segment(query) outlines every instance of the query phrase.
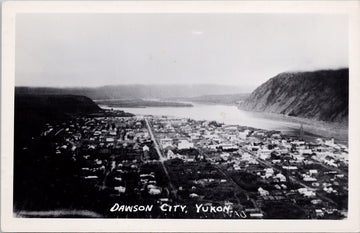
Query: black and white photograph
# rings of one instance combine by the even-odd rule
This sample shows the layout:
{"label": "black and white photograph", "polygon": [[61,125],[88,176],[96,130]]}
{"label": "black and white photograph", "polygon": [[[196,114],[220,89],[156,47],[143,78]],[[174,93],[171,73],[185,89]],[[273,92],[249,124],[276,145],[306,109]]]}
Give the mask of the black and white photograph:
{"label": "black and white photograph", "polygon": [[[358,77],[352,81],[350,72],[355,62],[351,55],[352,22],[349,11],[329,12],[302,11],[295,13],[260,11],[219,12],[179,11],[88,11],[83,12],[55,10],[49,4],[50,11],[27,11],[19,1],[12,9],[18,9],[10,33],[3,26],[3,37],[13,33],[11,43],[3,40],[3,65],[6,58],[6,45],[11,46],[10,66],[13,79],[10,83],[2,74],[2,88],[11,85],[10,97],[2,97],[2,116],[6,106],[12,105],[8,124],[2,121],[2,167],[9,154],[13,166],[5,168],[11,173],[11,193],[8,205],[13,219],[22,221],[67,219],[178,220],[232,220],[238,223],[266,220],[310,220],[310,224],[325,220],[341,224],[349,220],[351,180],[357,180],[348,170],[357,155],[351,148],[351,135],[358,136],[350,133],[351,82],[359,86]],[[359,2],[351,2],[341,7],[348,9],[350,4],[359,8]],[[3,127],[11,127],[11,134],[4,134]],[[13,143],[4,145],[4,137]],[[4,146],[12,153],[3,153]],[[3,17],[7,13],[3,4]]]}

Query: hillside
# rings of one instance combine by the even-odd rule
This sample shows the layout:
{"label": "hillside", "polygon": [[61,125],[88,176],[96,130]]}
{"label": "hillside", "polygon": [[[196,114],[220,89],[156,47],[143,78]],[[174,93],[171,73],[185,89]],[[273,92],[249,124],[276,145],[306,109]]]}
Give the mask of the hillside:
{"label": "hillside", "polygon": [[311,72],[292,72],[282,73],[272,78],[254,90],[251,94],[245,101],[241,103],[239,107],[246,110],[284,114],[288,116],[293,116],[307,118],[324,121],[346,123],[348,120],[348,105],[349,83],[349,77],[348,69],[340,69],[338,70],[323,70]]}
{"label": "hillside", "polygon": [[[62,217],[89,217],[88,214],[94,214],[94,212],[88,211],[79,211],[74,213],[73,210],[77,208],[83,209],[83,204],[84,195],[88,195],[86,199],[93,198],[88,189],[81,189],[84,181],[79,178],[78,167],[74,164],[75,153],[67,151],[58,157],[52,145],[55,143],[74,143],[69,134],[76,135],[70,132],[58,135],[59,132],[69,130],[63,126],[73,125],[74,129],[80,127],[78,122],[85,122],[89,118],[93,117],[124,116],[132,116],[134,115],[123,111],[108,111],[100,109],[89,97],[74,95],[35,95],[15,95],[14,154],[14,193],[13,197],[14,209],[14,213],[18,214],[22,212],[29,213],[35,212],[39,210],[44,210],[45,215],[36,215],[43,217],[55,217],[50,214],[61,214]],[[46,137],[41,133],[49,129],[47,123],[53,127],[57,125],[57,129],[61,129]],[[77,124],[69,122],[80,116],[85,116],[76,120]],[[20,216],[31,217],[31,214],[27,216],[25,214]],[[99,200],[97,196],[92,200]],[[80,131],[85,134],[86,130]],[[61,138],[58,141],[55,137]]]}
{"label": "hillside", "polygon": [[64,115],[73,114],[86,114],[100,111],[101,109],[90,99],[84,96],[72,95],[15,95],[15,114],[18,111],[23,111],[29,114],[33,115],[43,115],[49,117],[60,117]]}
{"label": "hillside", "polygon": [[91,87],[75,88],[59,88],[37,87],[16,87],[15,90],[16,94],[35,94],[58,95],[81,95],[89,97],[93,100],[116,99],[160,99],[178,97],[193,97],[201,95],[219,95],[237,93],[242,92],[241,87],[237,87],[224,85],[202,84],[190,85],[142,85],[115,85],[90,88]]}
{"label": "hillside", "polygon": [[92,100],[84,96],[64,95],[17,95],[15,97],[15,130],[16,142],[21,141],[21,138],[26,138],[27,134],[31,134],[35,132],[39,132],[41,128],[44,124],[52,121],[69,119],[75,115],[81,115],[95,113],[104,111],[96,105]]}

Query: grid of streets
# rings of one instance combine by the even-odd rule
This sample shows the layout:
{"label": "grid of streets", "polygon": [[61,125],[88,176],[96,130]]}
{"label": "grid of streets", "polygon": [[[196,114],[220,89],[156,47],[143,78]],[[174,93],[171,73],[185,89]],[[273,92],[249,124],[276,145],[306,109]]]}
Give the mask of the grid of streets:
{"label": "grid of streets", "polygon": [[[248,219],[260,218],[275,219],[343,219],[347,216],[348,172],[347,147],[325,138],[303,139],[301,134],[297,137],[283,135],[277,131],[270,131],[235,125],[227,125],[213,121],[197,121],[189,119],[160,116],[113,117],[78,117],[64,122],[48,123],[40,136],[34,137],[33,140],[45,140],[49,142],[49,153],[58,160],[67,158],[67,163],[76,169],[71,179],[81,182],[79,189],[86,194],[83,208],[95,212],[102,217],[125,218],[215,218]],[[30,145],[22,150],[31,150]]]}

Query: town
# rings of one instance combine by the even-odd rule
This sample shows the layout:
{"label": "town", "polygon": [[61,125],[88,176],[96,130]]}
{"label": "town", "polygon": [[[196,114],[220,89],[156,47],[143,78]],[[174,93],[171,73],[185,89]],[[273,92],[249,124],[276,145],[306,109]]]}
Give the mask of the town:
{"label": "town", "polygon": [[[347,217],[348,203],[348,150],[346,145],[338,144],[333,139],[321,138],[307,139],[301,134],[297,136],[287,136],[278,131],[270,131],[235,125],[228,125],[213,121],[196,121],[191,119],[162,116],[147,115],[130,117],[108,116],[88,116],[76,117],[67,121],[46,124],[37,140],[49,141],[52,155],[58,159],[66,159],[76,170],[73,179],[79,180],[89,202],[86,206],[104,217],[117,218],[170,218],[249,219],[342,219]],[[132,205],[143,206],[155,206],[149,211],[118,211]],[[186,211],[162,211],[174,206],[187,206]],[[116,211],[110,211],[116,202]]]}

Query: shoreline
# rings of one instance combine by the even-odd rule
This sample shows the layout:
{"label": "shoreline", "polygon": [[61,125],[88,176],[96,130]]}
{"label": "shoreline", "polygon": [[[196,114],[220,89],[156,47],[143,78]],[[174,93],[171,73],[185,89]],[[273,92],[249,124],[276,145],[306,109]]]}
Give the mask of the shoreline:
{"label": "shoreline", "polygon": [[[302,123],[303,129],[306,137],[311,138],[321,137],[326,138],[333,138],[343,144],[348,145],[348,126],[344,124],[327,122],[310,119],[303,118],[291,116],[287,116],[279,114],[274,113],[258,112],[247,111],[239,108],[237,106],[233,105],[237,110],[242,111],[247,114],[255,118],[263,120],[268,120],[280,123],[278,124],[285,123],[283,125],[275,129],[281,132],[285,135],[292,136],[297,136]],[[164,116],[184,118],[181,116],[177,116],[177,114],[166,114],[158,113],[160,114],[148,113],[132,113],[138,115],[155,115]],[[229,105],[209,104],[200,104],[194,103],[193,107],[196,108],[197,105],[218,106],[230,107]],[[260,126],[256,126],[258,127],[238,123],[235,124],[242,126],[247,126],[257,128],[259,129],[270,130]],[[113,107],[115,108],[142,109],[146,109],[146,107]],[[106,109],[111,109],[112,107],[102,105],[99,107]],[[218,119],[212,119],[218,122],[225,123]],[[189,116],[190,119],[199,120]],[[157,107],[160,109],[169,107]],[[150,108],[158,108],[153,106]]]}
{"label": "shoreline", "polygon": [[[277,121],[284,121],[294,123],[298,123],[299,125],[303,124],[304,133],[308,133],[312,134],[311,137],[319,136],[320,137],[333,138],[342,142],[343,143],[348,144],[348,123],[328,122],[311,119],[283,115],[281,114],[262,112],[255,112],[243,110],[241,111],[245,111],[255,116],[260,118],[269,119]],[[290,129],[289,132],[294,131],[300,130],[298,129]]]}

